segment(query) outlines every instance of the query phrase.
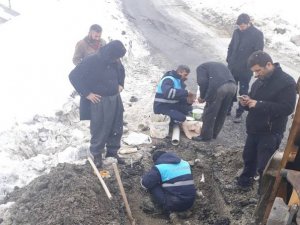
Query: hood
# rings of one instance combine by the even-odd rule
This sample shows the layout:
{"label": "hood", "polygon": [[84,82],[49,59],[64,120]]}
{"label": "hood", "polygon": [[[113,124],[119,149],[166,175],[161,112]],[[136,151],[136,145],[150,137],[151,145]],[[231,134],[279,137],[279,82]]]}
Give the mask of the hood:
{"label": "hood", "polygon": [[155,165],[162,164],[176,164],[180,163],[181,160],[176,154],[172,153],[167,153],[169,152],[166,153],[162,155],[156,160]]}
{"label": "hood", "polygon": [[100,48],[100,49],[97,54],[101,59],[102,60],[108,63],[113,62],[118,59],[122,57],[126,54],[126,50],[122,42],[118,40],[115,40],[108,43],[108,44]]}

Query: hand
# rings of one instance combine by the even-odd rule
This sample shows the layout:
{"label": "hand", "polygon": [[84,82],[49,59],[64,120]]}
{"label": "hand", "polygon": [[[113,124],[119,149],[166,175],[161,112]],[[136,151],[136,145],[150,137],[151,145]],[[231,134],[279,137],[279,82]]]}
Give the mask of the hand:
{"label": "hand", "polygon": [[124,90],[123,86],[119,85],[119,92],[122,92]]}
{"label": "hand", "polygon": [[205,99],[203,99],[200,97],[198,97],[198,102],[200,103],[204,103],[205,101]]}
{"label": "hand", "polygon": [[249,96],[245,95],[241,95],[243,96],[238,97],[239,101],[242,106],[248,106],[248,101],[251,100]]}
{"label": "hand", "polygon": [[95,103],[99,103],[101,99],[101,96],[93,93],[90,93],[86,98],[91,101],[91,102],[95,104]]}
{"label": "hand", "polygon": [[188,92],[187,102],[190,104],[193,104],[196,98],[196,95],[190,92]]}
{"label": "hand", "polygon": [[255,108],[257,101],[252,99],[251,99],[249,100],[248,101],[248,107],[251,108]]}

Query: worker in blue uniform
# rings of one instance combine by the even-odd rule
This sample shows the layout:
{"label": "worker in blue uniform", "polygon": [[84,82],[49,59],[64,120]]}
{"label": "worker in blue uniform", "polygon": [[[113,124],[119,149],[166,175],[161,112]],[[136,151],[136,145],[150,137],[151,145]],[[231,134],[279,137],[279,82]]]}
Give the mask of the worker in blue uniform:
{"label": "worker in blue uniform", "polygon": [[155,114],[161,114],[170,116],[171,120],[176,123],[181,123],[185,121],[188,114],[192,109],[192,104],[197,96],[187,90],[186,91],[186,86],[184,82],[186,81],[188,76],[190,72],[190,68],[185,65],[179,65],[176,70],[166,72],[158,84],[157,89],[156,87],[156,92],[153,109]]}
{"label": "worker in blue uniform", "polygon": [[168,214],[174,212],[181,212],[187,210],[192,207],[195,200],[196,192],[190,166],[188,162],[179,158],[176,154],[168,152],[162,151],[155,151],[152,157],[154,164],[150,171],[145,174],[142,178],[141,182],[142,186],[150,192],[153,200],[159,207],[163,209],[163,212]]}

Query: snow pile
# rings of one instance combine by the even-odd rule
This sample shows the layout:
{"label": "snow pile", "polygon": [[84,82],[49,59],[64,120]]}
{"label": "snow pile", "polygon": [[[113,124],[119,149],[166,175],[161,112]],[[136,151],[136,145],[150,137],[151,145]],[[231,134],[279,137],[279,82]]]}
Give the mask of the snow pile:
{"label": "snow pile", "polygon": [[234,27],[238,14],[245,13],[249,14],[256,26],[263,31],[265,38],[266,46],[285,54],[291,56],[291,58],[295,57],[299,64],[300,58],[300,23],[298,18],[299,11],[297,7],[298,3],[298,0],[276,1],[265,1],[255,0],[251,1],[243,0],[230,0],[226,1],[212,0],[184,0],[190,7],[190,9],[196,12],[206,21],[210,21],[216,25],[221,26],[231,31]]}
{"label": "snow pile", "polygon": [[[75,1],[69,0],[59,1],[53,0],[41,1],[33,0],[27,1],[15,0],[13,7],[20,11],[21,15],[0,26],[0,60],[5,63],[1,64],[0,72],[2,79],[0,91],[1,101],[5,109],[1,111],[0,158],[0,200],[16,186],[22,187],[38,176],[48,172],[59,163],[65,162],[84,163],[89,145],[90,134],[88,122],[79,122],[78,115],[78,97],[72,100],[69,96],[73,89],[68,79],[68,75],[73,67],[72,58],[76,42],[86,35],[91,24],[98,23],[103,27],[103,38],[107,40],[118,39],[122,41],[126,47],[128,52],[123,59],[126,71],[125,89],[122,93],[125,109],[125,119],[128,124],[128,130],[139,131],[139,125],[144,124],[151,112],[154,87],[162,73],[158,67],[152,65],[149,53],[143,45],[143,39],[131,29],[120,10],[119,0],[112,1],[82,0]],[[133,95],[136,99],[135,103],[130,101]],[[12,52],[12,47],[17,50]]]}

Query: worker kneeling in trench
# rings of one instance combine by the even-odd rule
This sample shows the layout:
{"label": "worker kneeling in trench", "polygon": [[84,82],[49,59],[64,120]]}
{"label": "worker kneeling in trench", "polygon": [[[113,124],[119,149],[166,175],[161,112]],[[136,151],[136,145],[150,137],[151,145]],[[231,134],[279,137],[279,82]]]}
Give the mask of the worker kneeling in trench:
{"label": "worker kneeling in trench", "polygon": [[173,212],[182,212],[187,210],[191,208],[195,200],[196,192],[190,166],[188,162],[181,159],[175,154],[173,153],[162,151],[155,151],[152,157],[154,164],[150,171],[143,175],[141,182],[142,187],[148,190],[151,194],[152,200],[146,198],[143,202],[143,211],[151,213],[159,212],[163,214],[169,215]]}

